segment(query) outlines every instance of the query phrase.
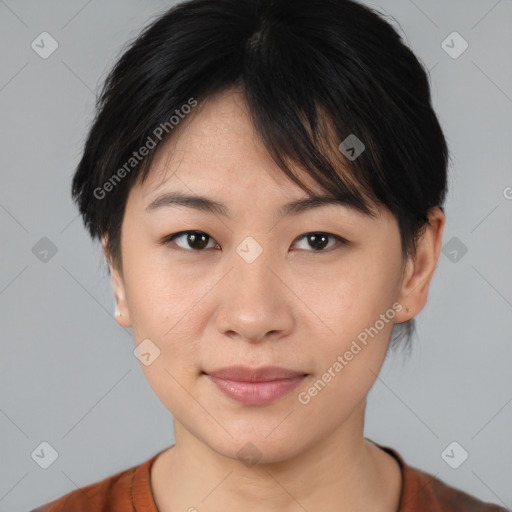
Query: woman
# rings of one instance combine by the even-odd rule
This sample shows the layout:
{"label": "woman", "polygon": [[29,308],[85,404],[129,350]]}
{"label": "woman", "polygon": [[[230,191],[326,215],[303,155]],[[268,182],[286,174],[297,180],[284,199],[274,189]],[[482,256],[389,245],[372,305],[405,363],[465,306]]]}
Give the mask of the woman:
{"label": "woman", "polygon": [[482,502],[405,463],[396,450],[373,443],[363,435],[366,399],[391,345],[412,334],[414,318],[425,305],[442,244],[448,156],[445,138],[431,104],[428,77],[419,62],[390,25],[368,8],[349,0],[192,0],[174,7],[145,29],[116,64],[106,81],[80,164],[73,179],[73,196],[92,237],[101,240],[112,277],[119,325],[133,329],[137,353],[150,386],[173,415],[176,443],[142,464],[64,496],[36,511],[215,511],[219,510],[446,511],[496,511],[505,509]]}

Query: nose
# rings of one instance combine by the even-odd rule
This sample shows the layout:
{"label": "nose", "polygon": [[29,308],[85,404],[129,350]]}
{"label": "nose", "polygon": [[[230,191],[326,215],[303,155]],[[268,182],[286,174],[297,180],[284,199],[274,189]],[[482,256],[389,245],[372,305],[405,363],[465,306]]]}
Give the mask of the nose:
{"label": "nose", "polygon": [[232,260],[233,266],[218,292],[219,302],[216,319],[216,327],[222,335],[254,343],[261,342],[267,339],[275,340],[289,335],[295,322],[294,313],[297,301],[290,287],[284,267],[270,257],[270,251],[264,250],[255,260],[244,259],[243,252],[235,254]]}

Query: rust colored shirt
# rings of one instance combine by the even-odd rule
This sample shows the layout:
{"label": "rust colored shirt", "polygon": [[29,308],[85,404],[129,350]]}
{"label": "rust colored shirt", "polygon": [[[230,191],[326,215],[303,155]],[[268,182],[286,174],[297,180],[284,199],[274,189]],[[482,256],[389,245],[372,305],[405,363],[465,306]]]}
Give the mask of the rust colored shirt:
{"label": "rust colored shirt", "polygon": [[[80,489],[72,491],[53,501],[30,512],[158,512],[150,486],[150,467],[161,451],[145,462]],[[396,458],[400,466],[402,475],[402,489],[398,512],[508,512],[503,508],[489,503],[485,503],[463,492],[448,486],[434,476],[407,465],[396,451],[388,447],[376,445]]]}

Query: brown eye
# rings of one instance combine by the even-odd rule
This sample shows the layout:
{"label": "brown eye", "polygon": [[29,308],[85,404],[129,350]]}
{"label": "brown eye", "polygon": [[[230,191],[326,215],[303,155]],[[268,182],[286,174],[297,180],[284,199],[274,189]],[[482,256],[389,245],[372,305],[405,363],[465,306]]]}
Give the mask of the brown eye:
{"label": "brown eye", "polygon": [[[193,252],[201,252],[203,249],[219,247],[218,244],[208,247],[209,242],[214,242],[214,239],[202,231],[192,231],[184,231],[173,234],[166,237],[160,242],[165,245],[173,244],[179,248]],[[298,240],[305,240],[308,246],[300,248],[302,250],[304,249],[310,252],[327,252],[338,245],[346,245],[350,242],[339,236],[324,232],[311,232],[305,234],[298,238]],[[329,244],[329,239],[334,242]],[[180,242],[175,242],[177,240]]]}
{"label": "brown eye", "polygon": [[[328,252],[324,249],[330,249],[338,243],[343,245],[349,243],[341,237],[329,233],[321,232],[310,232],[312,233],[307,233],[299,237],[299,240],[305,239],[308,246],[317,252]],[[334,243],[329,246],[328,247],[329,239],[335,240],[335,243]],[[308,247],[305,248],[308,250]]]}
{"label": "brown eye", "polygon": [[165,238],[161,243],[168,244],[176,240],[180,240],[181,245],[177,243],[174,243],[179,247],[188,250],[200,251],[208,246],[208,241],[213,240],[210,236],[203,232],[199,231],[184,231],[182,232],[176,233]]}

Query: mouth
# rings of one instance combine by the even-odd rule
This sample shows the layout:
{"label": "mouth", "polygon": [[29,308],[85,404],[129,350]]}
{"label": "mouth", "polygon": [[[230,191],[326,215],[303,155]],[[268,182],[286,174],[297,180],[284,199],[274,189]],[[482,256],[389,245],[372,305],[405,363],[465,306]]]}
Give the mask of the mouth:
{"label": "mouth", "polygon": [[242,366],[234,366],[206,372],[202,372],[215,387],[228,397],[246,405],[264,405],[269,404],[288,394],[306,379],[310,374],[278,367],[265,367],[256,369]]}

